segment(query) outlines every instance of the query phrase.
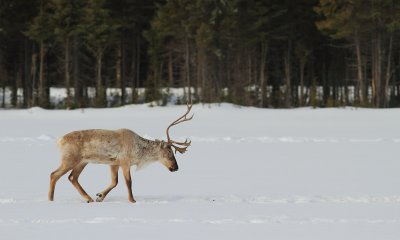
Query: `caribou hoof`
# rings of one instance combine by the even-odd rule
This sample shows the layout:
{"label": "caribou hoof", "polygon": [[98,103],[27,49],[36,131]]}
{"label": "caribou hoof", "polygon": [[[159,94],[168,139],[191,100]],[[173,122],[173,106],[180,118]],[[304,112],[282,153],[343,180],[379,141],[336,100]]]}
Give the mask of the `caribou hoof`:
{"label": "caribou hoof", "polygon": [[96,194],[97,198],[96,197],[96,202],[102,202],[104,199],[103,195],[100,193]]}

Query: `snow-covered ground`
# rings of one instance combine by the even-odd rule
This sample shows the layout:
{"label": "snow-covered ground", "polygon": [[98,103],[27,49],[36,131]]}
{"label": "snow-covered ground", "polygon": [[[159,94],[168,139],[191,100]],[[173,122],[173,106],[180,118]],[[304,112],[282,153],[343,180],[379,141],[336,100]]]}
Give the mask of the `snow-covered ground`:
{"label": "snow-covered ground", "polygon": [[[67,111],[48,111],[36,108],[25,110],[0,110],[0,239],[109,239],[115,237],[133,239],[335,239],[400,239],[400,110],[334,109],[312,109],[270,110],[251,108],[241,108],[223,103],[221,106],[197,105],[192,108],[195,113],[194,120],[174,128],[170,132],[175,138],[183,140],[187,137],[192,138],[192,145],[184,155],[176,155],[180,171],[171,173],[160,164],[151,165],[140,171],[133,171],[133,193],[138,203],[132,204],[127,201],[127,191],[121,175],[120,183],[102,203],[86,204],[65,176],[57,183],[54,202],[47,202],[49,175],[59,164],[59,154],[55,142],[57,138],[72,130],[92,128],[104,128],[108,129],[129,128],[147,138],[165,139],[165,127],[186,110],[184,106],[157,107],[151,108],[143,105],[109,109],[91,109]],[[93,197],[110,183],[109,167],[104,165],[88,165],[80,177],[80,182],[88,193]]]}

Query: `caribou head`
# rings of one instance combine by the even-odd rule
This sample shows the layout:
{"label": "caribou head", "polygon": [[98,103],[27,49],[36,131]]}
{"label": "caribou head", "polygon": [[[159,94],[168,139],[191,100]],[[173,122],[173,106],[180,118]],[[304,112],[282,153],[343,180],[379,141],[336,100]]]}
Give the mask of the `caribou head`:
{"label": "caribou head", "polygon": [[172,140],[169,133],[170,128],[183,122],[189,121],[193,118],[194,114],[188,118],[188,114],[191,112],[192,104],[187,103],[187,109],[186,113],[170,124],[166,129],[167,141],[158,141],[160,147],[162,151],[160,151],[162,156],[161,155],[160,162],[172,172],[173,172],[178,170],[178,166],[175,158],[173,150],[175,151],[175,155],[177,151],[178,152],[182,154],[186,152],[188,147],[192,144],[190,140],[189,142],[187,138],[184,142],[180,142]]}

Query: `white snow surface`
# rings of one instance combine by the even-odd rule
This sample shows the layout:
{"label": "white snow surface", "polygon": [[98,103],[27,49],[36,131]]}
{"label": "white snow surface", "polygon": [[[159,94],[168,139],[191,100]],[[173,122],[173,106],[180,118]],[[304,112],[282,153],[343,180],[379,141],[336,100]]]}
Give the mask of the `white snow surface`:
{"label": "white snow surface", "polygon": [[[50,173],[60,165],[56,139],[73,130],[100,128],[105,129],[128,128],[149,139],[165,139],[165,127],[186,111],[185,106],[151,107],[144,105],[132,105],[114,109],[46,110],[35,108],[24,110],[0,110],[0,239],[114,239],[230,239],[341,239],[400,239],[400,109],[381,110],[348,108],[342,109],[308,109],[273,110],[239,107],[227,104],[215,105],[194,105],[195,118],[191,121],[172,128],[171,133],[175,139],[182,140],[189,136],[193,144],[184,155],[176,155],[180,170],[172,174],[158,162],[140,171],[133,171],[133,191],[137,204],[128,203],[126,187],[120,172],[119,184],[102,203],[85,203],[65,175],[57,183],[54,203],[47,200]],[[92,164],[87,166],[80,177],[80,183],[93,198],[110,183],[109,166]]]}

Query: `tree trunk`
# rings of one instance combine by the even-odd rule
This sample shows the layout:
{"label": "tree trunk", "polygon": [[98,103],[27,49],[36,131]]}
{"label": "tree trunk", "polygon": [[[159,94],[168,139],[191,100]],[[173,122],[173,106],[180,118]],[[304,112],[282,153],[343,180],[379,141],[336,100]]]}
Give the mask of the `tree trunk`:
{"label": "tree trunk", "polygon": [[136,102],[139,98],[139,93],[136,89],[140,87],[141,69],[141,39],[139,34],[138,33],[136,40],[136,61],[135,59],[136,64],[135,69],[136,67],[136,73],[135,71],[136,76],[135,79],[134,86],[132,89],[132,102]]}
{"label": "tree trunk", "polygon": [[33,53],[31,57],[31,65],[30,78],[31,80],[29,90],[30,88],[30,96],[28,106],[31,107],[36,105],[35,96],[36,81],[37,69],[37,54],[35,53]]}
{"label": "tree trunk", "polygon": [[196,92],[199,92],[200,89],[201,97],[201,101],[206,102],[210,102],[211,100],[210,85],[208,81],[207,80],[207,60],[206,49],[202,46],[198,48],[197,53],[197,65],[196,63],[197,71],[197,88]]}
{"label": "tree trunk", "polygon": [[382,62],[381,53],[382,55],[381,48],[381,37],[378,33],[377,36],[373,39],[372,44],[372,75],[373,79],[372,80],[373,100],[375,107],[380,107],[381,105],[381,87],[382,89],[381,82],[381,66]]}
{"label": "tree trunk", "polygon": [[23,59],[24,65],[23,84],[22,83],[23,95],[23,107],[27,107],[30,96],[29,73],[29,39],[25,37],[24,42],[24,61]]}
{"label": "tree trunk", "polygon": [[135,85],[137,89],[140,85],[140,80],[141,62],[141,41],[140,36],[137,37],[136,46],[136,81]]}
{"label": "tree trunk", "polygon": [[70,92],[71,87],[70,68],[70,42],[68,38],[65,40],[64,47],[65,54],[64,57],[64,64],[65,84],[66,92],[65,107],[68,109],[72,108],[71,107],[71,90]]}
{"label": "tree trunk", "polygon": [[122,39],[121,42],[121,53],[122,57],[121,62],[121,104],[124,105],[125,105],[126,101],[126,58],[124,41]]}
{"label": "tree trunk", "polygon": [[169,51],[168,56],[168,86],[169,88],[173,87],[174,82],[173,69],[173,62],[172,51]]}
{"label": "tree trunk", "polygon": [[44,106],[41,104],[45,104],[45,100],[46,98],[45,93],[46,95],[45,87],[46,85],[44,75],[44,67],[45,49],[45,45],[43,41],[41,41],[40,44],[40,58],[39,73],[38,96],[36,93],[36,89],[35,82],[33,82],[33,89],[34,93],[33,98],[33,106],[36,106],[37,104],[37,97],[39,97],[39,105],[42,106]]}
{"label": "tree trunk", "polygon": [[285,93],[285,107],[289,108],[291,105],[291,54],[292,42],[289,38],[288,43],[288,45],[286,55],[284,58],[284,62],[285,68],[284,67],[285,77],[285,88],[286,86]]}
{"label": "tree trunk", "polygon": [[5,83],[3,83],[2,90],[2,108],[5,108],[6,95],[5,97],[6,93],[6,88]]}
{"label": "tree trunk", "polygon": [[97,68],[96,79],[97,87],[99,91],[99,94],[103,84],[102,83],[102,78],[101,74],[102,70],[102,54],[100,54],[102,53],[98,54],[97,61],[97,65],[96,70]]}
{"label": "tree trunk", "polygon": [[385,83],[383,91],[384,97],[384,107],[388,107],[389,101],[389,93],[388,95],[389,84],[392,74],[391,66],[392,58],[393,39],[393,34],[391,34],[390,37],[389,42],[389,46],[387,59],[387,63],[385,79]]}
{"label": "tree trunk", "polygon": [[102,61],[103,53],[102,51],[98,51],[96,55],[96,106],[99,107],[104,107],[106,102],[105,90],[103,86],[102,79],[102,74],[101,76],[102,70]]}
{"label": "tree trunk", "polygon": [[188,90],[187,94],[188,98],[187,100],[188,102],[192,102],[191,91],[191,86],[190,69],[190,52],[189,39],[190,38],[186,37],[185,42],[185,61],[186,79],[186,85]]}
{"label": "tree trunk", "polygon": [[344,91],[344,98],[343,96],[344,100],[343,105],[346,106],[350,103],[349,98],[348,84],[349,80],[349,68],[347,64],[345,66],[345,74]]}
{"label": "tree trunk", "polygon": [[138,61],[137,53],[138,55],[137,48],[137,38],[139,37],[137,37],[131,41],[133,42],[133,43],[131,47],[132,49],[131,56],[132,59],[130,67],[130,75],[129,73],[130,79],[130,83],[132,87],[131,103],[136,103],[137,98],[136,97],[137,79],[137,59]]}
{"label": "tree trunk", "polygon": [[266,70],[266,58],[268,49],[268,45],[267,41],[263,41],[261,44],[261,50],[260,69],[260,79],[261,97],[260,106],[261,108],[266,107],[267,96],[266,95],[266,85],[267,87],[265,68]]}
{"label": "tree trunk", "polygon": [[365,96],[365,89],[363,73],[362,60],[361,51],[360,40],[358,36],[357,34],[354,40],[356,49],[357,68],[357,81],[356,94],[355,94],[359,104],[362,105],[364,104]]}
{"label": "tree trunk", "polygon": [[374,40],[372,40],[371,53],[371,78],[372,76],[371,83],[371,95],[372,93],[371,100],[372,104],[376,104],[376,97],[377,91],[376,83],[377,85],[376,76],[376,51],[375,46],[376,44]]}
{"label": "tree trunk", "polygon": [[202,47],[198,47],[197,54],[196,73],[197,80],[197,84],[196,88],[200,89],[198,90],[201,94],[200,97],[200,101],[205,102],[206,97],[205,82],[203,78],[202,71],[203,65],[202,67],[203,61],[203,56],[204,52]]}
{"label": "tree trunk", "polygon": [[116,70],[116,79],[117,87],[120,88],[121,92],[120,99],[120,105],[123,105],[125,100],[124,101],[125,95],[125,87],[123,83],[122,77],[123,73],[122,61],[123,55],[123,49],[122,40],[121,40],[117,48]]}
{"label": "tree trunk", "polygon": [[80,61],[79,42],[77,38],[78,37],[74,37],[73,42],[73,53],[71,57],[72,57],[72,72],[74,84],[74,92],[75,102],[79,108],[83,108],[85,106],[83,85],[81,81],[80,74],[80,65],[79,63]]}
{"label": "tree trunk", "polygon": [[15,63],[14,70],[13,78],[15,78],[12,80],[11,95],[11,103],[12,107],[16,108],[17,106],[17,101],[18,93],[17,95],[18,87],[18,80],[20,76],[19,67],[17,63]]}
{"label": "tree trunk", "polygon": [[299,106],[303,106],[304,104],[304,75],[306,63],[306,59],[305,57],[300,59],[300,87]]}
{"label": "tree trunk", "polygon": [[377,77],[378,85],[378,96],[379,98],[377,99],[378,105],[378,107],[382,107],[382,99],[384,99],[382,92],[383,87],[382,86],[382,51],[381,40],[381,36],[379,33],[378,37],[377,48],[378,57],[377,66],[377,73],[378,79]]}

